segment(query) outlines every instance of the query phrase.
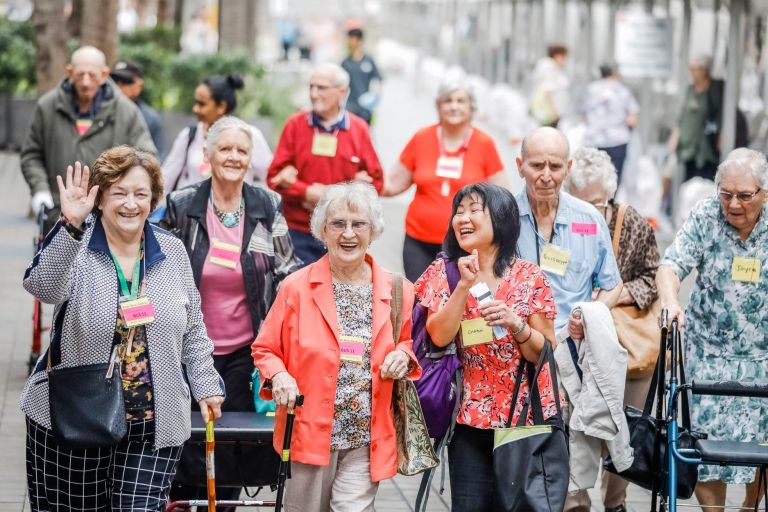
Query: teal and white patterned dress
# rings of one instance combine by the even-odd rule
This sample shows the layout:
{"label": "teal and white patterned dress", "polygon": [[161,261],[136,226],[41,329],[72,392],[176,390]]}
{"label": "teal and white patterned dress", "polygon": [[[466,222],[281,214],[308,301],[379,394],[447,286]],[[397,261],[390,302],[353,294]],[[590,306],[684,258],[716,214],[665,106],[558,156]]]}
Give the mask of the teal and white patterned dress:
{"label": "teal and white patterned dress", "polygon": [[[709,198],[699,202],[667,251],[661,263],[674,269],[681,281],[694,269],[699,272],[686,311],[684,335],[687,372],[698,380],[730,380],[763,384],[768,383],[768,206],[764,206],[760,219],[746,241],[740,239],[737,232],[725,219],[718,198]],[[709,434],[711,439],[768,442],[768,400],[752,398],[694,396],[692,403],[692,422],[695,428]],[[748,483],[754,480],[755,470],[750,468],[705,466],[699,466],[699,481],[720,480],[727,483]],[[760,275],[757,283],[732,280],[732,264],[735,257],[760,259]]]}

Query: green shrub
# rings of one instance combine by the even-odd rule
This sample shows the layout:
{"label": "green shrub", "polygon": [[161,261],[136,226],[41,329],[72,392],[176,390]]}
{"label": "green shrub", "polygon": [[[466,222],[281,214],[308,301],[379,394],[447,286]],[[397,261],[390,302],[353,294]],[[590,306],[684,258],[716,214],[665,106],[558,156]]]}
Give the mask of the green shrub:
{"label": "green shrub", "polygon": [[35,69],[36,53],[34,42],[34,34],[32,26],[28,23],[12,21],[0,17],[0,94],[26,94],[34,91],[36,83]]}
{"label": "green shrub", "polygon": [[120,34],[120,46],[140,46],[152,44],[170,53],[178,53],[180,49],[181,28],[164,25],[158,25],[151,28],[141,28],[129,34]]}

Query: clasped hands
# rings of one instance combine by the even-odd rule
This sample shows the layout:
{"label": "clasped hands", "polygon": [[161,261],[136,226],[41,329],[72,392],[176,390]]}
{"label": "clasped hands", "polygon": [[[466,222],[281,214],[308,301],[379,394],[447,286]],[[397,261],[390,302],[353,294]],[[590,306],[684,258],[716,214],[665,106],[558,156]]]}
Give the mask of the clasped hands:
{"label": "clasped hands", "polygon": [[[479,306],[479,311],[489,326],[501,326],[513,330],[518,329],[523,321],[506,303],[500,300],[494,299],[492,301]],[[468,289],[479,282],[480,267],[477,249],[474,249],[471,254],[462,257],[458,259],[457,264],[461,277],[460,283]]]}

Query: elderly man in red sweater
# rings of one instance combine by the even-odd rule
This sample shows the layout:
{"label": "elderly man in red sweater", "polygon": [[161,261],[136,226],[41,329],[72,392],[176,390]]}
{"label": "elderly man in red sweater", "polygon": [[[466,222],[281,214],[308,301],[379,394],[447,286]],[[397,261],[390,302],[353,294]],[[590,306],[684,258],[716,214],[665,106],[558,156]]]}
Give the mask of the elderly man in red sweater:
{"label": "elderly man in red sweater", "polygon": [[285,215],[296,254],[306,265],[319,259],[325,252],[323,245],[311,235],[309,225],[311,213],[322,195],[326,185],[354,180],[370,183],[380,192],[383,184],[382,168],[371,141],[368,125],[360,118],[344,109],[349,92],[349,76],[345,70],[336,64],[329,63],[320,65],[313,70],[310,81],[310,97],[313,110],[296,114],[287,120],[280,137],[268,175],[268,185],[283,196]]}

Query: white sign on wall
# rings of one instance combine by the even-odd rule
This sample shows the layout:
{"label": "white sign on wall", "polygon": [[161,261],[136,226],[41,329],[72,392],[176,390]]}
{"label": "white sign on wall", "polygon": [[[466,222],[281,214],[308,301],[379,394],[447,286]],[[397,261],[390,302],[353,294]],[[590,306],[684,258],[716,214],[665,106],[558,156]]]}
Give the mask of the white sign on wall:
{"label": "white sign on wall", "polygon": [[666,78],[672,74],[674,54],[673,33],[674,23],[671,18],[662,18],[639,12],[637,13],[618,13],[616,19],[615,56],[621,75],[630,78]]}

